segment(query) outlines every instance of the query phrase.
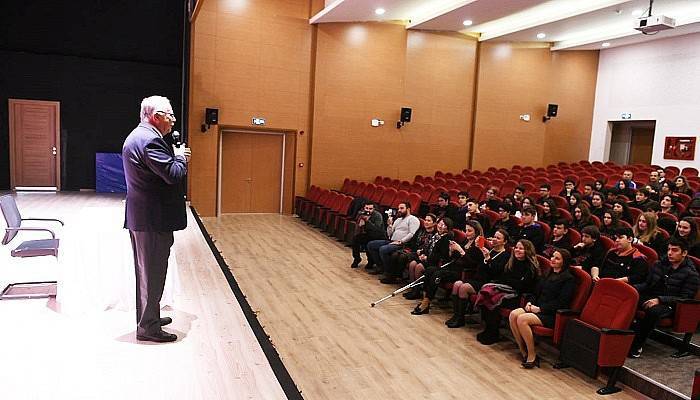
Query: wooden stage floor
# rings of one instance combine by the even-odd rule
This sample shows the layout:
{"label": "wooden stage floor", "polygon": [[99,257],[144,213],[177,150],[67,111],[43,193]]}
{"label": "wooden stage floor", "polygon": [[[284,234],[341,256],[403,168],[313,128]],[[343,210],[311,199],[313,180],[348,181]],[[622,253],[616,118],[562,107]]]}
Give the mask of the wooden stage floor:
{"label": "wooden stage floor", "polygon": [[[226,259],[237,281],[280,354],[285,365],[306,399],[351,399],[364,400],[389,399],[599,399],[594,390],[604,385],[572,370],[556,371],[545,361],[541,369],[525,370],[521,368],[517,349],[513,343],[505,342],[489,347],[481,346],[475,338],[479,326],[448,330],[443,323],[449,316],[447,309],[438,309],[425,316],[413,316],[409,314],[415,303],[399,297],[389,300],[375,308],[370,308],[370,302],[382,297],[396,287],[383,285],[362,270],[350,269],[351,256],[348,248],[291,216],[242,214],[203,219],[206,227]],[[625,386],[624,391],[609,398],[614,399],[646,398]]]}
{"label": "wooden stage floor", "polygon": [[[134,312],[114,309],[73,315],[65,313],[55,301],[39,300],[0,300],[0,396],[4,399],[150,399],[284,399],[285,395],[194,219],[190,213],[187,229],[176,234],[173,248],[179,269],[180,291],[174,295],[174,305],[161,314],[173,317],[174,322],[165,329],[179,336],[177,343],[155,344],[135,341]],[[98,221],[85,221],[85,213],[97,207],[112,211],[121,207],[121,196],[86,193],[18,194],[17,203],[24,216],[61,218],[67,223],[61,241],[62,255],[56,268],[73,268],[76,257],[62,256],[76,249],[90,232],[81,230],[81,223],[93,225]],[[0,261],[0,281],[9,281],[8,272],[18,267],[21,260],[9,259],[7,246],[3,246]],[[120,216],[105,215],[106,220],[117,223],[114,229],[121,230]],[[103,243],[102,250],[108,250],[111,244]],[[0,219],[0,229],[4,230],[4,220]],[[114,246],[114,251],[124,251],[120,246]],[[10,245],[19,244],[17,238]]]}

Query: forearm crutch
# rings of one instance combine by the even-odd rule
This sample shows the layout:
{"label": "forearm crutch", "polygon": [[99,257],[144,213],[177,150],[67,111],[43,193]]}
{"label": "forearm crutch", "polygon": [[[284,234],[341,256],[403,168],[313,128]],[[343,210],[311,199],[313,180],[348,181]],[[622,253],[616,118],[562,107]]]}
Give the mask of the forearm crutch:
{"label": "forearm crutch", "polygon": [[[426,275],[422,275],[422,276],[418,278],[414,281],[398,289],[384,297],[370,304],[371,307],[374,307],[380,303],[401,293],[407,290],[420,285],[424,284],[423,280]],[[448,265],[454,261],[449,262],[444,264],[438,269],[441,269]]]}

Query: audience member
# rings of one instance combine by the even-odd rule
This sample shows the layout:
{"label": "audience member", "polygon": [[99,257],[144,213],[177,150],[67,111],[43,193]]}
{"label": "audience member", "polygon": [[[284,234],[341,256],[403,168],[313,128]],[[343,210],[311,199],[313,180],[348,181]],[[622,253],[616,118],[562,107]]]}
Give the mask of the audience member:
{"label": "audience member", "polygon": [[533,243],[537,253],[543,251],[545,243],[545,239],[544,232],[541,225],[535,221],[536,211],[534,208],[530,207],[523,210],[521,220],[522,224],[519,235],[516,236],[517,239],[525,239]]}
{"label": "audience member", "polygon": [[597,281],[602,278],[613,278],[633,285],[641,282],[646,279],[647,271],[647,263],[645,258],[636,248],[632,246],[633,234],[632,229],[625,227],[616,229],[616,246],[607,253],[600,268],[593,267],[591,271],[592,280]]}
{"label": "audience member", "polygon": [[470,295],[477,294],[483,284],[499,279],[503,273],[505,265],[510,257],[510,253],[506,246],[510,240],[508,232],[502,229],[498,229],[491,238],[488,239],[491,249],[484,247],[480,248],[483,255],[483,262],[477,266],[476,272],[469,278],[464,281],[456,281],[453,286],[452,294],[453,310],[453,317],[446,321],[446,325],[451,328],[457,328],[465,325],[465,314],[468,301]]}
{"label": "audience member", "polygon": [[605,210],[605,198],[603,194],[599,192],[594,192],[591,197],[591,206],[590,210],[591,214],[597,217],[602,221]]}
{"label": "audience member", "polygon": [[542,214],[538,216],[538,221],[547,223],[550,227],[554,222],[560,218],[558,209],[554,200],[550,198],[541,203],[543,210]]}
{"label": "audience member", "polygon": [[597,192],[602,194],[604,198],[608,196],[607,195],[609,190],[605,185],[607,183],[603,180],[596,180],[594,183],[594,192]]}
{"label": "audience member", "polygon": [[688,243],[688,255],[695,257],[700,258],[700,230],[697,224],[692,217],[684,217],[678,222],[676,230],[672,237],[677,239],[684,240]]}
{"label": "audience member", "polygon": [[468,203],[469,197],[468,193],[464,191],[460,191],[458,194],[458,198],[457,203],[458,203],[458,207],[455,214],[454,224],[457,229],[464,230],[468,216],[469,210]]}
{"label": "audience member", "polygon": [[434,214],[439,218],[449,218],[453,221],[456,221],[457,207],[450,203],[450,197],[448,193],[443,192],[439,196],[436,204],[431,208],[430,212]]}
{"label": "audience member", "polygon": [[522,367],[528,369],[540,366],[540,362],[535,350],[535,342],[532,330],[532,326],[542,326],[553,329],[557,310],[569,308],[576,289],[576,281],[569,269],[571,265],[571,256],[568,250],[556,249],[551,257],[551,268],[542,279],[538,282],[535,297],[532,301],[528,301],[524,307],[513,310],[509,316],[509,323],[511,331],[520,351],[523,360]]}
{"label": "audience member", "polygon": [[582,196],[582,200],[586,201],[589,206],[591,203],[591,199],[594,191],[592,183],[585,183],[583,189]]}
{"label": "audience member", "polygon": [[[416,233],[403,249],[398,250],[391,254],[391,261],[388,268],[385,271],[385,277],[379,281],[382,283],[388,284],[397,282],[402,276],[405,270],[411,262],[416,262],[419,260],[418,255],[420,251],[424,252],[430,242],[431,237],[436,234],[436,224],[437,218],[433,213],[429,213],[423,218],[423,223]],[[413,272],[415,275],[415,266]],[[416,279],[413,276],[411,280]]]}
{"label": "audience member", "polygon": [[635,200],[627,204],[631,207],[637,208],[643,211],[653,211],[658,212],[660,208],[659,203],[651,199],[649,191],[647,188],[640,188],[635,195]]}
{"label": "audience member", "polygon": [[674,180],[674,186],[672,189],[673,193],[681,193],[692,197],[694,193],[692,189],[688,184],[686,176],[678,175]]}
{"label": "audience member", "polygon": [[663,194],[660,199],[660,207],[659,211],[673,215],[677,217],[679,216],[679,212],[676,206],[676,199],[673,195],[669,194]]}
{"label": "audience member", "polygon": [[668,245],[666,256],[655,263],[645,281],[635,284],[635,289],[640,293],[640,304],[645,316],[633,326],[636,334],[629,353],[630,357],[638,359],[641,355],[643,347],[650,333],[656,326],[659,320],[673,315],[678,301],[684,299],[694,299],[700,283],[700,278],[694,265],[688,258],[687,242],[673,238]]}
{"label": "audience member", "polygon": [[483,285],[476,299],[476,304],[481,306],[482,319],[485,325],[485,329],[477,335],[477,340],[484,345],[492,345],[500,340],[499,326],[501,320],[500,307],[505,307],[511,309],[518,307],[521,293],[533,293],[539,272],[539,266],[534,245],[529,240],[521,239],[514,246],[511,256],[506,264],[502,275],[488,284]]}
{"label": "audience member", "polygon": [[553,253],[558,249],[563,249],[571,252],[573,248],[573,244],[571,242],[568,234],[569,228],[569,222],[565,219],[559,219],[553,224],[549,241],[542,252],[545,257],[552,257]]}
{"label": "audience member", "polygon": [[[410,314],[417,315],[425,314],[429,312],[430,303],[439,285],[440,279],[447,279],[451,277],[452,270],[440,268],[451,260],[452,251],[451,246],[454,237],[452,232],[453,226],[453,222],[448,218],[438,219],[437,229],[438,234],[427,257],[421,257],[421,262],[425,267],[423,274],[424,278],[423,280],[421,301]],[[459,279],[458,276],[455,280]]]}
{"label": "audience member", "polygon": [[546,200],[550,199],[551,185],[547,183],[542,183],[544,184],[541,184],[539,189],[540,197],[537,201],[538,204],[542,205]]}
{"label": "audience member", "polygon": [[396,221],[390,216],[387,221],[387,236],[389,240],[383,239],[370,241],[367,245],[367,250],[368,256],[375,264],[375,268],[368,271],[371,274],[379,274],[384,272],[389,266],[391,259],[391,254],[396,251],[403,248],[413,237],[420,226],[420,220],[411,214],[411,208],[410,203],[406,201],[402,201],[398,206],[396,213]]}
{"label": "audience member", "polygon": [[632,189],[636,189],[637,188],[637,184],[633,181],[633,172],[630,170],[627,170],[623,171],[622,181],[626,182],[626,186]]}
{"label": "audience member", "polygon": [[680,216],[681,218],[686,217],[700,217],[700,197],[695,197],[697,198],[692,199],[688,205],[685,212],[683,212]]}
{"label": "audience member", "polygon": [[646,246],[651,248],[656,252],[659,257],[663,257],[666,251],[667,245],[667,241],[660,232],[657,226],[657,217],[655,213],[650,211],[646,211],[639,215],[633,229],[635,239]]}
{"label": "audience member", "polygon": [[491,237],[499,229],[503,229],[508,232],[509,236],[514,242],[518,236],[520,232],[520,228],[515,220],[511,217],[510,212],[510,208],[504,204],[500,204],[497,210],[499,216],[499,220],[492,226],[491,231]]}
{"label": "audience member", "polygon": [[616,230],[621,227],[621,225],[617,216],[613,211],[608,209],[604,212],[600,229],[600,233],[604,236],[614,239]]}
{"label": "audience member", "polygon": [[590,274],[593,267],[600,269],[603,260],[605,256],[605,248],[600,239],[601,234],[597,227],[593,225],[589,225],[581,230],[581,242],[575,245],[573,249],[573,256],[574,258],[573,265],[580,266],[584,270]]}
{"label": "audience member", "polygon": [[568,200],[572,195],[577,194],[581,195],[580,194],[576,186],[576,182],[572,179],[567,178],[564,182],[564,188],[560,191],[559,196],[566,198]]}
{"label": "audience member", "polygon": [[626,202],[618,199],[613,202],[613,206],[612,208],[613,212],[617,215],[618,219],[626,222],[631,225],[634,223],[632,215]]}
{"label": "audience member", "polygon": [[568,202],[569,204],[568,209],[571,214],[573,214],[575,209],[578,205],[583,203],[582,196],[578,193],[574,193],[574,194],[568,197]]}
{"label": "audience member", "polygon": [[630,186],[629,182],[623,180],[619,180],[615,186],[608,191],[609,197],[614,195],[615,199],[620,201],[624,200],[625,202],[629,201],[635,197],[634,194],[635,193],[634,189]]}
{"label": "audience member", "polygon": [[[350,268],[357,268],[361,261],[361,251],[370,241],[377,240],[386,240],[386,235],[384,228],[383,216],[376,210],[374,204],[370,202],[364,205],[363,209],[359,211],[356,220],[356,230],[352,240],[352,251],[353,261]],[[371,258],[371,254],[367,252],[368,263],[366,268],[372,268],[375,262]]]}
{"label": "audience member", "polygon": [[588,206],[583,202],[574,208],[573,213],[573,222],[572,227],[580,232],[585,226],[595,225],[591,216]]}

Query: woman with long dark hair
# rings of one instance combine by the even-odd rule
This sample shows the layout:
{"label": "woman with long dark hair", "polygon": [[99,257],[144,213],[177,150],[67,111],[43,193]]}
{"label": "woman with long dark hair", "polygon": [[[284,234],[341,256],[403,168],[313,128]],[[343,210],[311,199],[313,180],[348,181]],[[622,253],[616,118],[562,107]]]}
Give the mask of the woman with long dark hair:
{"label": "woman with long dark hair", "polygon": [[556,221],[560,218],[558,210],[556,204],[553,199],[549,198],[542,203],[543,211],[542,215],[538,215],[538,221],[545,222],[551,227],[555,221]]}
{"label": "woman with long dark hair", "polygon": [[634,223],[632,215],[626,202],[621,200],[615,200],[613,203],[613,207],[612,209],[616,214],[619,220],[623,220],[631,225]]}
{"label": "woman with long dark hair", "polygon": [[523,360],[522,364],[523,368],[529,369],[540,366],[539,358],[536,353],[534,338],[531,327],[540,325],[550,328],[554,327],[555,318],[557,310],[568,308],[574,295],[576,285],[574,276],[570,271],[571,255],[567,250],[557,249],[551,257],[551,269],[544,278],[539,281],[536,292],[536,297],[522,308],[514,309],[509,316],[510,328],[517,343]]}
{"label": "woman with long dark hair", "polygon": [[573,222],[572,227],[580,233],[584,227],[591,225],[596,225],[591,218],[591,214],[588,207],[585,202],[580,203],[582,204],[577,205],[574,209],[572,213],[573,217]]}
{"label": "woman with long dark hair", "polygon": [[615,232],[621,225],[616,214],[612,210],[608,209],[604,212],[601,225],[600,230],[601,235],[608,237],[615,240]]}
{"label": "woman with long dark hair", "polygon": [[683,217],[678,223],[676,231],[673,235],[673,237],[686,241],[688,244],[688,255],[700,258],[700,232],[699,228],[693,219],[693,217]]}
{"label": "woman with long dark hair", "polygon": [[672,188],[672,193],[681,193],[692,197],[694,193],[692,188],[688,185],[686,176],[678,175],[674,180],[674,185]]}

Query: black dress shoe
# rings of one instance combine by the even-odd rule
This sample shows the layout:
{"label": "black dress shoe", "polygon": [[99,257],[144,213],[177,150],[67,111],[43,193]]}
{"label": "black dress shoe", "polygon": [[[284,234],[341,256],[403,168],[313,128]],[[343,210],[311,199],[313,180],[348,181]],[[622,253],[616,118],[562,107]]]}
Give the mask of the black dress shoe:
{"label": "black dress shoe", "polygon": [[359,267],[359,263],[361,262],[358,261],[354,261],[351,265],[350,267],[353,268],[357,268]]}
{"label": "black dress shoe", "polygon": [[539,356],[536,356],[535,360],[531,362],[525,361],[521,364],[524,369],[532,369],[536,367],[539,368],[540,366],[540,360]]}
{"label": "black dress shoe", "polygon": [[430,310],[430,306],[428,306],[424,309],[420,309],[420,304],[418,305],[417,305],[411,313],[413,315],[419,315],[428,314]]}
{"label": "black dress shoe", "polygon": [[161,330],[161,331],[155,333],[150,335],[137,335],[137,340],[141,341],[164,342],[173,342],[177,340],[177,335],[169,333]]}
{"label": "black dress shoe", "polygon": [[161,327],[169,324],[172,323],[172,318],[168,317],[162,317],[164,318],[160,318],[159,322]]}

